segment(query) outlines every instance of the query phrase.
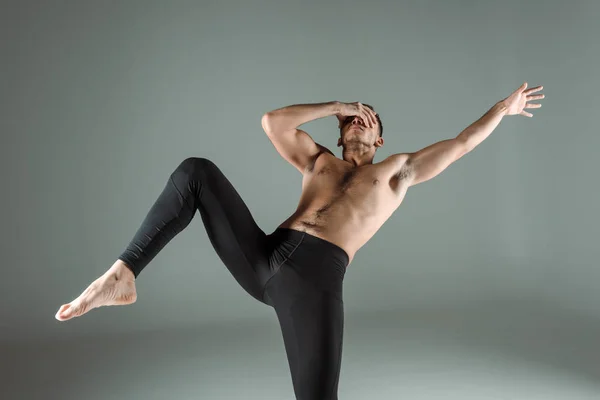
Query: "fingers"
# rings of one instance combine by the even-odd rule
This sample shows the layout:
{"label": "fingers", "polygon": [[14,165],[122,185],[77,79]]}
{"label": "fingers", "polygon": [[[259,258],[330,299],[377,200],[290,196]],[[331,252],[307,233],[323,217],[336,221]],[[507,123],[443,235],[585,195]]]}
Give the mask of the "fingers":
{"label": "fingers", "polygon": [[[354,107],[353,113],[346,115],[353,115],[359,117],[362,121],[364,125],[371,128],[376,126],[378,122],[377,121],[377,114],[370,108],[366,106],[359,102],[351,103]],[[347,116],[344,115],[336,115],[341,124]]]}
{"label": "fingers", "polygon": [[361,103],[357,101],[358,109],[358,115],[367,127],[371,127],[371,120],[369,117],[368,112],[368,108]]}
{"label": "fingers", "polygon": [[542,105],[538,103],[533,103],[531,104],[527,103],[524,108],[540,108]]}
{"label": "fingers", "polygon": [[532,114],[525,111],[523,111],[519,114],[527,117],[531,117],[530,118],[534,116]]}
{"label": "fingers", "polygon": [[[539,87],[532,88],[522,93],[526,94],[526,99],[527,103],[525,104],[524,109],[534,109],[541,108],[543,104],[535,103],[528,103],[529,101],[542,99],[546,98],[544,94],[533,95],[529,95],[529,93],[533,93],[543,89],[543,86],[537,86]],[[532,117],[533,115],[524,111],[521,115],[526,115],[524,116]]]}
{"label": "fingers", "polygon": [[361,112],[361,117],[366,125],[370,127],[372,127],[376,126],[377,122],[376,113],[370,108],[365,106],[360,103],[359,103],[362,113]]}
{"label": "fingers", "polygon": [[544,94],[540,94],[538,95],[528,95],[527,97],[527,101],[533,100],[544,99],[545,97],[545,95]]}
{"label": "fingers", "polygon": [[365,113],[365,117],[367,118],[363,120],[368,123],[369,127],[374,127],[376,123],[376,120],[373,114],[369,108],[366,108]]}
{"label": "fingers", "polygon": [[371,112],[371,117],[373,122],[373,126],[374,128],[377,124],[378,123],[377,118],[377,113],[375,113],[372,109]]}
{"label": "fingers", "polygon": [[531,88],[523,91],[524,94],[528,94],[532,93],[537,92],[543,89],[543,86],[536,86],[538,87]]}
{"label": "fingers", "polygon": [[525,82],[515,91],[518,92],[523,92],[527,87],[528,84],[529,83]]}
{"label": "fingers", "polygon": [[370,126],[370,121],[368,117],[367,113],[362,106],[359,109],[358,114],[357,116],[362,120],[365,126]]}
{"label": "fingers", "polygon": [[519,114],[527,117],[532,118],[534,115],[524,110],[525,109],[534,109],[541,108],[543,104],[535,103],[526,103],[533,100],[537,100],[544,99],[546,95],[542,94],[532,95],[534,93],[541,91],[543,88],[543,86],[539,86],[527,89],[527,83],[525,82],[519,89],[523,95],[525,95],[526,102],[523,108],[525,108]]}

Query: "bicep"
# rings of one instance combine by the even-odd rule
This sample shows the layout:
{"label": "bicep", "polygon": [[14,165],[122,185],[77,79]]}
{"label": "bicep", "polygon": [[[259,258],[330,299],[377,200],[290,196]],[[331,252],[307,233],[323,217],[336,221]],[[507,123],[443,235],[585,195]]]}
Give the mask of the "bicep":
{"label": "bicep", "polygon": [[273,134],[267,134],[270,140],[280,155],[288,162],[302,173],[310,166],[323,150],[329,151],[322,146],[314,142],[310,135],[304,131],[299,129],[295,129],[291,131],[281,132]]}
{"label": "bicep", "polygon": [[410,153],[406,155],[406,161],[403,167],[403,172],[409,180],[411,186],[431,179],[439,174],[451,164],[467,153],[467,147],[465,143],[458,139],[454,138],[435,143],[424,148],[414,153]]}

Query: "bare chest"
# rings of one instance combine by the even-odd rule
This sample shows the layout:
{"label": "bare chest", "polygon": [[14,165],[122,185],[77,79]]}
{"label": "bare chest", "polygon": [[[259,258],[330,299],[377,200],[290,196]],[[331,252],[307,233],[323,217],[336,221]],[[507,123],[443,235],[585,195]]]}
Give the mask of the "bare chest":
{"label": "bare chest", "polygon": [[301,197],[296,211],[281,226],[305,231],[337,244],[352,255],[367,241],[392,214],[401,203],[407,190],[405,182],[400,175],[398,163],[393,160],[356,167],[331,155],[321,155],[310,169],[306,171],[303,176]]}
{"label": "bare chest", "polygon": [[392,166],[384,163],[372,164],[356,167],[350,166],[345,163],[331,157],[326,157],[322,156],[317,161],[310,172],[304,175],[303,184],[303,189],[307,191],[317,191],[326,195],[376,195],[377,193],[393,195],[397,194],[400,184],[400,180]]}
{"label": "bare chest", "polygon": [[364,215],[380,212],[386,214],[401,203],[403,195],[402,180],[398,177],[397,170],[389,163],[383,162],[356,167],[334,157],[329,156],[317,159],[311,171],[306,172],[303,179],[303,186],[301,203],[308,208],[334,207],[343,208],[348,212],[360,212]]}

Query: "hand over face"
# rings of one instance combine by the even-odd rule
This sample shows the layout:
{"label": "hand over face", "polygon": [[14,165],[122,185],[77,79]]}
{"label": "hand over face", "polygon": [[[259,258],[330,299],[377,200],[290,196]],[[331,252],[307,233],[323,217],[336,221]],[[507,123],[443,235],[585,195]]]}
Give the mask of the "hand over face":
{"label": "hand over face", "polygon": [[373,128],[377,124],[377,120],[376,113],[368,107],[359,102],[354,102],[352,103],[341,103],[340,113],[335,115],[337,116],[339,122],[338,127],[342,126],[346,120],[348,118],[356,116],[360,118],[365,126]]}

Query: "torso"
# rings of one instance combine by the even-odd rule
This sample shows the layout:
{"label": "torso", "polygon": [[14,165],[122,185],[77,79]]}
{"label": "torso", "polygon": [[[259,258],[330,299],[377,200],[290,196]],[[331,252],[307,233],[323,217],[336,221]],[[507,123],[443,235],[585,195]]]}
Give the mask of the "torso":
{"label": "torso", "polygon": [[403,201],[408,187],[401,173],[401,167],[405,160],[397,155],[391,156],[380,162],[356,167],[324,151],[316,159],[312,165],[307,168],[303,175],[301,196],[296,211],[278,227],[294,229],[305,232],[328,241],[344,249],[348,255],[351,262],[355,254],[379,229]]}

